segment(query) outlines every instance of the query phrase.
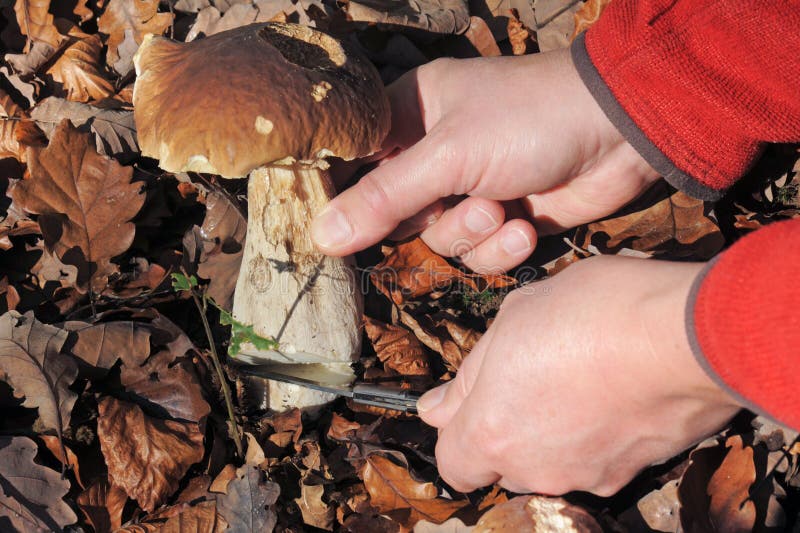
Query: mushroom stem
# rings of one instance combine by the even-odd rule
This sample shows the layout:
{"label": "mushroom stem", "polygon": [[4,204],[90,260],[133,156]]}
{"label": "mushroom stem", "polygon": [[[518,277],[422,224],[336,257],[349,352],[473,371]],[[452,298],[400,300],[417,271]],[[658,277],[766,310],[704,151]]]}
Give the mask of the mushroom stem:
{"label": "mushroom stem", "polygon": [[[252,326],[258,335],[274,338],[279,344],[279,350],[263,351],[245,343],[239,357],[245,363],[306,364],[323,364],[327,369],[348,376],[353,374],[349,364],[359,355],[361,337],[360,328],[362,301],[352,258],[328,257],[318,252],[310,238],[310,225],[315,215],[321,211],[334,194],[334,188],[326,169],[294,165],[261,167],[250,173],[248,188],[248,227],[243,258],[234,298],[233,313],[236,319]],[[331,395],[292,385],[269,382],[269,407],[280,410],[289,407],[309,408],[321,405],[331,400]]]}

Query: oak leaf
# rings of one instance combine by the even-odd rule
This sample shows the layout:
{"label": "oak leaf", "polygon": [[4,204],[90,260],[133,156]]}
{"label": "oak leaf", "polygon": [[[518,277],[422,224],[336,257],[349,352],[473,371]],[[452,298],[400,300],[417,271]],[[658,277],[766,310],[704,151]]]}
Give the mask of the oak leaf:
{"label": "oak leaf", "polygon": [[129,321],[115,321],[91,324],[86,322],[71,321],[64,324],[64,328],[75,333],[75,340],[70,347],[71,353],[93,367],[107,370],[112,368],[120,358],[125,365],[135,367],[142,365],[150,355],[150,341],[151,329],[139,322]]}
{"label": "oak leaf", "polygon": [[128,497],[125,491],[108,482],[106,477],[98,479],[76,497],[76,503],[95,531],[116,531],[122,525],[122,516]]}
{"label": "oak leaf", "polygon": [[408,0],[400,2],[391,0],[348,0],[343,3],[349,20],[360,22],[365,22],[412,28],[443,34],[462,34],[468,29],[470,23],[469,7],[466,0]]}
{"label": "oak leaf", "polygon": [[391,369],[401,375],[416,376],[430,376],[431,372],[429,358],[422,345],[412,332],[404,328],[381,322],[365,316],[364,318],[365,330],[373,346],[378,357],[387,369]]}
{"label": "oak leaf", "polygon": [[139,406],[109,397],[98,400],[98,437],[112,483],[121,488],[145,510],[151,512],[177,490],[181,480],[191,466],[200,461],[204,456],[203,435],[197,424],[152,418],[145,414]]}
{"label": "oak leaf", "polygon": [[107,43],[108,48],[106,64],[113,65],[120,59],[118,48],[124,40],[126,29],[132,31],[135,42],[140,45],[145,35],[149,33],[161,36],[173,22],[173,15],[169,13],[158,13],[159,0],[138,0],[134,2],[125,0],[110,0],[104,12],[98,20],[98,30],[108,35]]}
{"label": "oak leaf", "polygon": [[27,52],[33,42],[41,41],[55,48],[57,48],[62,38],[54,24],[54,19],[53,15],[49,13],[50,4],[50,0],[16,0],[14,7],[19,27],[22,34],[28,37],[28,43],[25,51]]}
{"label": "oak leaf", "polygon": [[132,242],[135,228],[130,221],[144,204],[144,197],[140,185],[132,182],[132,169],[120,165],[115,161],[96,152],[88,134],[79,132],[66,120],[57,127],[47,148],[28,148],[30,178],[17,183],[11,192],[12,198],[27,212],[37,214],[46,247],[57,255],[62,262],[79,267],[77,289],[99,292],[106,286],[108,276],[116,271],[117,267],[111,263],[111,258],[125,252]]}
{"label": "oak leaf", "polygon": [[217,497],[217,507],[220,514],[230,526],[229,531],[236,533],[247,533],[255,531],[272,531],[277,521],[277,517],[273,507],[280,493],[280,486],[266,478],[266,474],[256,467],[246,464],[237,470],[237,476],[227,484],[226,493]]}
{"label": "oak leaf", "polygon": [[70,483],[58,473],[34,462],[38,447],[31,439],[24,437],[0,437],[0,515],[0,524],[5,524],[5,528],[26,533],[60,531],[66,526],[77,522],[77,517],[72,510],[62,499],[70,489]]}
{"label": "oak leaf", "polygon": [[601,533],[602,529],[596,520],[587,511],[560,498],[552,498],[541,496],[519,496],[504,503],[499,504],[483,515],[473,529],[473,533],[487,533],[499,531],[557,531],[563,533]]}
{"label": "oak leaf", "polygon": [[78,102],[72,102],[58,97],[50,97],[41,101],[31,112],[31,116],[46,134],[51,138],[57,126],[65,119],[69,119],[72,124],[81,131],[94,133],[97,149],[100,154],[114,157],[122,162],[132,159],[139,154],[132,110],[103,109]]}
{"label": "oak leaf", "polygon": [[411,528],[417,522],[423,519],[436,523],[442,523],[464,506],[469,505],[468,501],[457,501],[440,498],[436,486],[429,482],[422,482],[413,478],[407,466],[399,465],[383,455],[372,453],[367,458],[362,474],[363,479],[370,496],[371,504],[404,526]]}
{"label": "oak leaf", "polygon": [[41,421],[45,429],[55,430],[60,437],[69,424],[72,410],[78,396],[69,389],[78,374],[78,366],[72,358],[61,351],[68,334],[65,330],[41,323],[34,318],[32,311],[22,315],[14,311],[9,311],[0,317],[0,376],[12,386],[19,397],[25,396],[24,407],[38,408]]}
{"label": "oak leaf", "polygon": [[114,94],[114,88],[102,73],[101,54],[103,46],[99,35],[96,34],[75,40],[67,46],[61,55],[47,71],[54,81],[60,84],[63,91],[68,101],[87,102],[94,100],[100,100]]}

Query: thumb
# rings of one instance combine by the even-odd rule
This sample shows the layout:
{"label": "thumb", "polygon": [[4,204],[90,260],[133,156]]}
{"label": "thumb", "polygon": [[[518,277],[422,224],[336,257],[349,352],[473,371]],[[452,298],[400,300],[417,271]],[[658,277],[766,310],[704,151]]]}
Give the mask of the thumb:
{"label": "thumb", "polygon": [[454,189],[463,181],[460,169],[464,168],[463,159],[458,154],[453,140],[431,132],[418,143],[368,173],[356,184],[333,199],[312,223],[311,230],[312,240],[324,254],[339,256],[350,254],[374,244],[389,235],[400,223],[441,198],[460,193]]}
{"label": "thumb", "polygon": [[420,418],[428,425],[439,428],[446,426],[455,415],[471,391],[478,378],[486,346],[493,331],[489,330],[475,346],[472,351],[463,361],[454,379],[425,393],[417,402],[417,408]]}

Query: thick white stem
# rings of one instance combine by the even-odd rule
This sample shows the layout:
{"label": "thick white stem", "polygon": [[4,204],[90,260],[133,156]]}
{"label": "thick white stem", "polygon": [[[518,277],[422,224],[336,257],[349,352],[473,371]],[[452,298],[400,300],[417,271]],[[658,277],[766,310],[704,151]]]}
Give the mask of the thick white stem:
{"label": "thick white stem", "polygon": [[[275,166],[255,170],[249,175],[248,194],[248,226],[245,249],[234,298],[233,313],[236,320],[252,325],[259,335],[276,338],[280,346],[276,351],[260,351],[251,345],[245,345],[239,357],[244,363],[323,363],[327,369],[341,373],[344,381],[352,375],[350,364],[360,354],[362,299],[352,258],[337,258],[325,256],[317,251],[310,238],[310,225],[314,216],[322,210],[334,193],[330,179],[324,169]],[[279,410],[291,407],[316,407],[333,399],[329,395],[298,386],[270,382],[269,399],[270,407]]]}

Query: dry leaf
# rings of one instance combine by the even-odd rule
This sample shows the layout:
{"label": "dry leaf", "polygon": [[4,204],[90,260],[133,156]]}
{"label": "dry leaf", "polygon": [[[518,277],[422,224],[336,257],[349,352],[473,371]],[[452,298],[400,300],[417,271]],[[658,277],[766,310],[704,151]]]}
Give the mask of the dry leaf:
{"label": "dry leaf", "polygon": [[531,31],[519,18],[518,11],[514,8],[510,13],[507,24],[506,31],[514,55],[522,55],[531,53],[536,50],[536,45]]}
{"label": "dry leaf", "polygon": [[99,478],[75,498],[78,506],[94,529],[99,532],[108,531],[115,531],[121,527],[123,510],[128,499],[127,494],[121,489],[108,482],[107,478]]}
{"label": "dry leaf", "polygon": [[462,34],[469,28],[469,10],[466,0],[408,0],[404,1],[388,0],[348,0],[343,3],[349,20],[360,22],[367,22],[419,29],[434,33],[447,34]]}
{"label": "dry leaf", "polygon": [[358,423],[347,419],[333,412],[330,426],[327,432],[328,438],[340,441],[347,441],[355,439],[356,432],[362,425]]}
{"label": "dry leaf", "polygon": [[559,498],[552,498],[540,496],[518,496],[505,503],[499,504],[483,515],[473,529],[473,533],[486,533],[502,531],[534,531],[568,533],[601,533],[602,529],[595,519],[584,509]]}
{"label": "dry leaf", "polygon": [[756,469],[753,457],[753,448],[749,446],[744,446],[741,437],[737,435],[729,438],[726,442],[728,452],[723,461],[710,480],[707,489],[707,493],[711,498],[708,511],[710,520],[714,524],[718,531],[751,531],[755,525],[756,517],[756,507],[750,496],[750,488],[756,480]]}
{"label": "dry leaf", "polygon": [[217,505],[214,501],[203,501],[194,506],[181,505],[169,508],[162,512],[145,517],[142,522],[114,530],[114,533],[221,533],[228,530],[228,525],[218,512]]}
{"label": "dry leaf", "polygon": [[68,388],[78,375],[77,364],[71,357],[60,352],[68,333],[61,329],[41,323],[34,318],[32,311],[22,315],[14,311],[10,311],[0,317],[0,377],[12,386],[16,395],[26,397],[23,406],[31,408],[38,408],[41,421],[45,429],[53,429],[60,437],[69,423],[72,410],[78,396]]}
{"label": "dry leaf", "polygon": [[0,436],[0,512],[0,523],[6,528],[27,533],[41,532],[45,533],[61,530],[66,526],[75,523],[78,518],[72,510],[62,499],[70,489],[70,483],[58,473],[34,462],[38,447],[32,440],[25,437],[8,437]]}
{"label": "dry leaf", "polygon": [[68,100],[80,102],[88,102],[94,100],[100,100],[114,94],[114,88],[102,73],[101,54],[103,45],[99,35],[95,34],[81,39],[76,40],[69,45],[58,59],[47,71],[54,81],[59,83]]}
{"label": "dry leaf", "polygon": [[580,1],[550,0],[533,0],[534,11],[536,20],[536,24],[528,27],[536,28],[537,41],[540,51],[545,52],[568,47],[574,28],[574,14],[582,5]]}
{"label": "dry leaf", "polygon": [[390,369],[401,375],[414,376],[431,376],[430,363],[423,346],[410,330],[400,327],[383,323],[366,316],[364,318],[365,330],[370,339],[377,355],[386,369]]}
{"label": "dry leaf", "polygon": [[113,65],[121,58],[118,48],[124,40],[126,30],[132,31],[136,43],[140,45],[145,34],[151,33],[157,35],[162,35],[173,22],[173,15],[169,13],[158,13],[159,0],[138,0],[134,1],[118,0],[110,0],[104,12],[98,20],[98,30],[108,35],[107,43],[108,48],[106,64]]}
{"label": "dry leaf", "polygon": [[218,497],[217,502],[219,513],[230,526],[230,531],[234,533],[248,533],[258,531],[271,531],[277,522],[277,518],[273,507],[280,493],[280,486],[267,479],[265,474],[257,468],[249,465],[245,465],[237,470],[237,477],[227,484],[227,493]]}
{"label": "dry leaf", "polygon": [[678,480],[673,480],[668,482],[660,489],[652,491],[637,502],[637,507],[641,516],[649,527],[656,531],[667,532],[674,532],[680,529],[679,511],[680,507],[680,503],[678,499]]}
{"label": "dry leaf", "polygon": [[49,435],[40,435],[39,438],[44,442],[45,446],[62,465],[73,472],[77,481],[81,488],[86,488],[81,478],[78,459],[73,450],[61,441],[58,437]]}
{"label": "dry leaf", "polygon": [[76,266],[79,270],[77,289],[99,292],[107,285],[107,277],[118,269],[110,259],[127,251],[133,239],[135,228],[130,221],[145,203],[140,184],[131,183],[132,169],[120,166],[117,162],[96,152],[88,135],[77,131],[67,120],[58,126],[47,148],[28,148],[30,178],[16,184],[11,193],[12,198],[27,212],[40,215],[38,219],[47,248],[55,253],[62,262]]}
{"label": "dry leaf", "polygon": [[31,112],[31,116],[50,138],[58,125],[65,119],[69,119],[75,127],[82,131],[90,131],[94,133],[98,152],[104,155],[112,156],[123,162],[132,159],[139,154],[133,115],[132,110],[103,109],[77,102],[71,102],[61,98],[50,97],[41,101]]}
{"label": "dry leaf", "polygon": [[33,122],[29,119],[28,114],[17,105],[6,92],[0,89],[0,159],[12,157],[23,163],[26,161],[25,145],[34,145],[42,143],[42,134]]}
{"label": "dry leaf", "polygon": [[587,0],[574,15],[574,30],[570,40],[573,41],[577,36],[585,31],[599,19],[602,13],[611,0]]}
{"label": "dry leaf", "polygon": [[413,478],[407,466],[401,466],[384,456],[373,452],[368,457],[362,473],[364,483],[370,495],[370,502],[383,513],[409,528],[422,519],[436,523],[442,523],[464,506],[469,505],[469,501],[455,501],[438,497],[438,489],[431,483],[418,481]]}
{"label": "dry leaf", "polygon": [[645,194],[657,202],[646,208],[588,224],[582,247],[587,248],[591,243],[602,241],[600,233],[607,235],[608,239],[600,244],[604,253],[612,253],[624,247],[642,252],[669,253],[671,258],[682,257],[691,257],[701,259],[709,259],[719,252],[724,245],[724,238],[717,224],[704,214],[704,203],[679,191],[659,200],[660,196],[667,189],[656,186]]}
{"label": "dry leaf", "polygon": [[483,19],[472,15],[470,18],[470,23],[465,35],[480,56],[487,57],[500,56],[502,53],[489,27]]}
{"label": "dry leaf", "polygon": [[471,526],[467,526],[463,521],[458,518],[451,518],[440,524],[436,524],[423,520],[417,523],[414,528],[414,533],[468,533],[472,532],[474,528]]}
{"label": "dry leaf", "polygon": [[139,367],[146,361],[150,354],[150,344],[151,330],[140,322],[126,321],[118,321],[92,324],[84,322],[71,321],[64,324],[64,328],[75,333],[76,340],[70,346],[71,353],[93,367],[107,370],[112,368],[120,358],[126,366]]}
{"label": "dry leaf", "polygon": [[478,332],[458,323],[452,318],[444,314],[440,315],[415,317],[404,311],[400,312],[400,321],[407,326],[424,345],[440,354],[450,369],[454,371],[460,367],[462,361],[469,353],[482,335]]}
{"label": "dry leaf", "polygon": [[14,7],[17,17],[17,21],[21,32],[28,37],[28,42],[25,51],[29,51],[32,43],[41,41],[47,44],[53,48],[57,48],[62,38],[54,24],[54,17],[49,12],[50,0],[16,0]]}
{"label": "dry leaf", "polygon": [[184,237],[184,247],[190,260],[198,262],[198,276],[209,280],[208,293],[216,303],[225,309],[230,311],[243,253],[247,226],[247,220],[240,210],[227,195],[212,190],[206,198],[206,215],[201,227],[196,226]]}
{"label": "dry leaf", "polygon": [[122,489],[146,511],[151,512],[175,492],[181,480],[191,466],[201,460],[204,454],[203,436],[197,424],[156,419],[148,416],[137,405],[104,396],[98,403],[98,437],[112,483]]}
{"label": "dry leaf", "polygon": [[335,515],[335,511],[333,507],[323,501],[324,489],[324,485],[309,485],[301,484],[301,496],[294,500],[300,509],[303,517],[303,522],[307,525],[329,531],[333,531],[333,526]]}

